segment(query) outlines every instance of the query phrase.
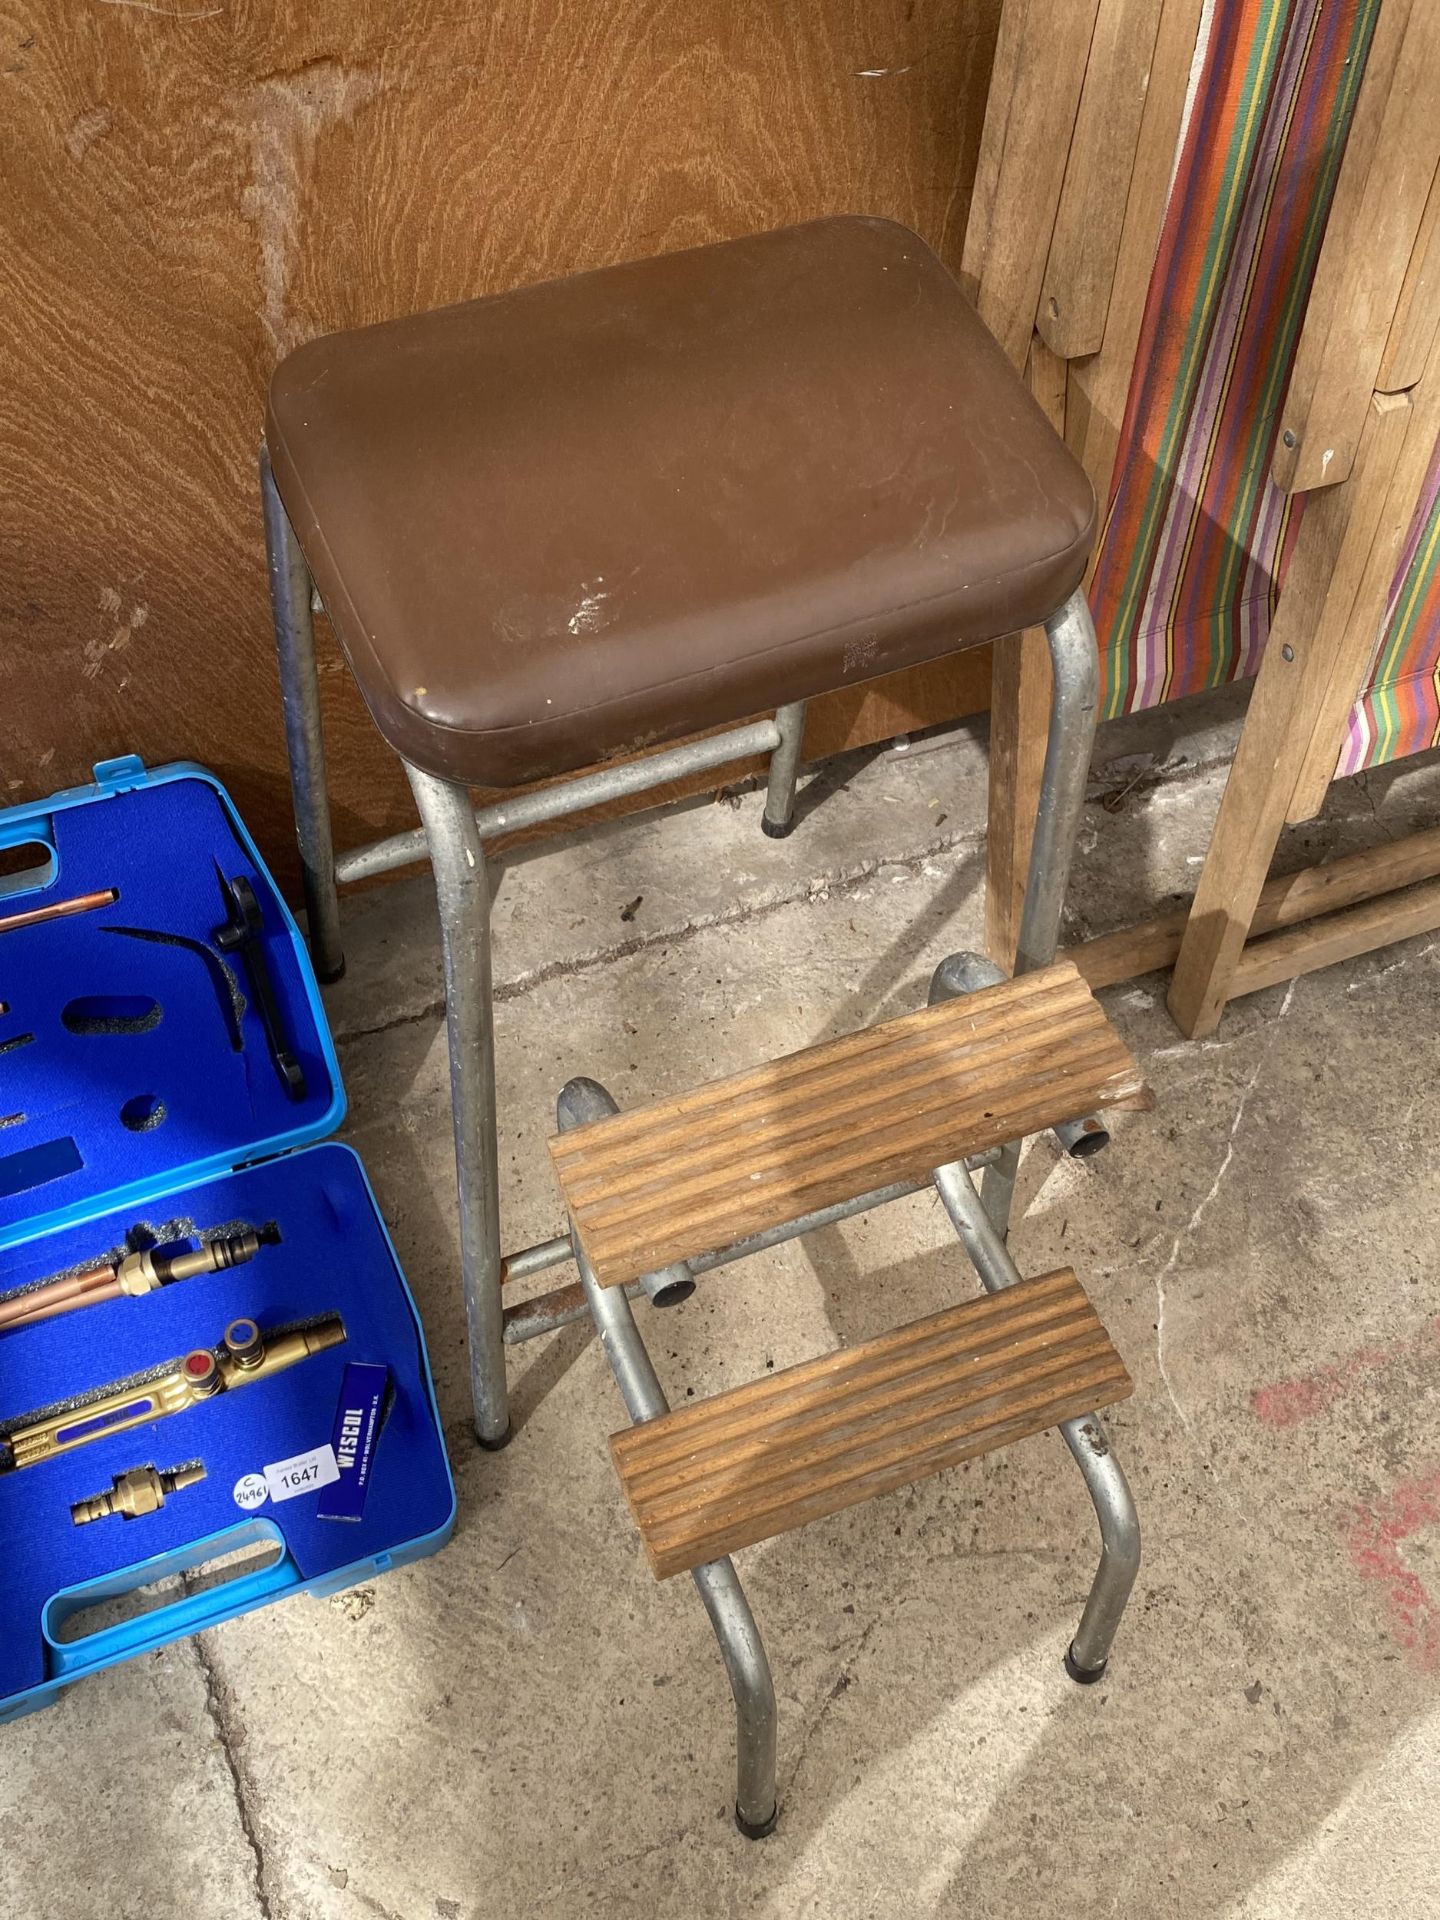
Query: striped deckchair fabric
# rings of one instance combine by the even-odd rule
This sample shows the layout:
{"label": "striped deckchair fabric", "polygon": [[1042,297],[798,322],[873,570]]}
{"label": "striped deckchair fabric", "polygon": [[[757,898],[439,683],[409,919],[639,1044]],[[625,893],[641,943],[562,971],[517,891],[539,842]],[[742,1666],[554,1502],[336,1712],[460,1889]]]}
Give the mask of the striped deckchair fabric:
{"label": "striped deckchair fabric", "polygon": [[1440,745],[1440,450],[1437,446],[1407,539],[1363,693],[1352,712],[1337,771],[1342,776]]}
{"label": "striped deckchair fabric", "polygon": [[[1112,716],[1213,687],[1256,670],[1305,500],[1276,489],[1269,472],[1279,416],[1380,0],[1212,0],[1204,9],[1165,219],[1151,280],[1092,595],[1105,658],[1104,711]],[[1361,766],[1420,745],[1417,696],[1389,692],[1398,673],[1407,687],[1432,673],[1440,646],[1440,609],[1432,572],[1425,585],[1397,590],[1394,623],[1378,651],[1377,685],[1358,710],[1351,743]],[[1432,498],[1429,519],[1412,544],[1423,569],[1440,528]],[[1424,727],[1437,724],[1434,678],[1426,680]]]}

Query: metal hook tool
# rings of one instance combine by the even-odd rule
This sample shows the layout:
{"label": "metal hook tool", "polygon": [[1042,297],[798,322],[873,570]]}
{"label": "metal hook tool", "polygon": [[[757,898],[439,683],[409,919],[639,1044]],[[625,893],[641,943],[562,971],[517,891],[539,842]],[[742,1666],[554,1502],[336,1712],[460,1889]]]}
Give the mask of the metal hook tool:
{"label": "metal hook tool", "polygon": [[212,934],[216,945],[222,952],[239,954],[244,961],[252,993],[263,1024],[272,1061],[289,1098],[297,1102],[305,1098],[307,1088],[303,1068],[289,1047],[264,950],[264,928],[260,905],[251,883],[243,876],[227,877],[216,863],[216,872],[229,912],[228,920]]}

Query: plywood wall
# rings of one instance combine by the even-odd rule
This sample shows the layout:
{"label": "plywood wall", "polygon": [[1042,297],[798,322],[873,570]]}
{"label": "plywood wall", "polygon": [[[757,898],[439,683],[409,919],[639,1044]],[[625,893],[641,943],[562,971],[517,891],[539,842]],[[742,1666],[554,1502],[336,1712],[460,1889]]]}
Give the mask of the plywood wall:
{"label": "plywood wall", "polygon": [[[123,751],[203,760],[226,779],[267,850],[288,864],[288,804],[254,479],[265,380],[279,354],[310,336],[527,281],[845,209],[908,221],[958,265],[1000,3],[996,0],[193,0],[0,0],[0,771],[11,799],[82,780],[92,760]],[[410,821],[408,795],[322,632],[322,664],[340,845]]]}

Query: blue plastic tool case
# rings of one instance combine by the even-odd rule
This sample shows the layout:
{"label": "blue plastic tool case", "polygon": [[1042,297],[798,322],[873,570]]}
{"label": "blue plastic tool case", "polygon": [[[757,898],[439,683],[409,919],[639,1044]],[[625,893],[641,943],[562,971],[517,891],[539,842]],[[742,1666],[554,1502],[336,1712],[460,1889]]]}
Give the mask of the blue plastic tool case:
{"label": "blue plastic tool case", "polygon": [[[455,1498],[419,1319],[359,1157],[328,1139],[345,1112],[338,1063],[302,938],[223,786],[203,768],[185,763],[150,771],[129,757],[97,766],[94,784],[0,812],[0,918],[113,888],[111,903],[0,934],[0,1297],[114,1256],[273,1223],[281,1236],[245,1264],[0,1331],[0,1431],[221,1342],[227,1324],[246,1316],[267,1332],[340,1315],[343,1343],[182,1411],[0,1474],[0,1721],[45,1705],[76,1679],[297,1590],[328,1594],[439,1548],[454,1526]],[[319,1492],[287,1492],[264,1471],[329,1445],[348,1362],[383,1363],[390,1382],[360,1519],[322,1518]],[[247,878],[261,906],[264,956],[305,1091],[294,1099],[277,1071],[243,957],[222,954],[213,937],[229,916],[224,881]],[[147,1464],[163,1470],[199,1461],[206,1478],[169,1494],[159,1511],[75,1525],[71,1505],[110,1490],[114,1476]]]}

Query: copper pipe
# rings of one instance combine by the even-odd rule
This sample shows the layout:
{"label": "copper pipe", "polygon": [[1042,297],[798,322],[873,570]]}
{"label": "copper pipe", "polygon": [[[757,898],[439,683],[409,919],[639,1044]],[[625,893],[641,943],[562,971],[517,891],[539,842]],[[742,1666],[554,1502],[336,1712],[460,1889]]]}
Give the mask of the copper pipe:
{"label": "copper pipe", "polygon": [[172,1282],[237,1266],[255,1257],[261,1246],[278,1242],[280,1236],[273,1222],[262,1227],[219,1236],[195,1248],[169,1253],[154,1249],[126,1254],[118,1263],[106,1263],[68,1275],[0,1300],[0,1332],[123,1295],[139,1296]]}
{"label": "copper pipe", "polygon": [[33,1318],[49,1317],[56,1312],[67,1311],[94,1297],[96,1289],[115,1283],[116,1271],[113,1265],[105,1264],[38,1286],[0,1302],[0,1328],[22,1324]]}
{"label": "copper pipe", "polygon": [[95,910],[115,903],[119,897],[119,889],[111,888],[74,897],[0,918],[0,933]]}
{"label": "copper pipe", "polygon": [[83,1305],[93,1304],[122,1297],[123,1290],[113,1277],[110,1284],[98,1286],[32,1309],[25,1313],[0,1319],[0,1328],[8,1329],[31,1324],[72,1311]]}

